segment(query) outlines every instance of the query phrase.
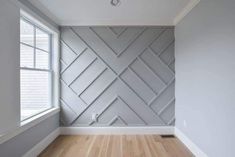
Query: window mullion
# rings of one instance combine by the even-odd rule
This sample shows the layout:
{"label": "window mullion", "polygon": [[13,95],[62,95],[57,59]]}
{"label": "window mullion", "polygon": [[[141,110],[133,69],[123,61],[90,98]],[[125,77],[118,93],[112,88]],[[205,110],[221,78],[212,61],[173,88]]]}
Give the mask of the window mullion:
{"label": "window mullion", "polygon": [[32,48],[34,49],[34,48],[37,50],[39,50],[45,53],[51,53],[49,52],[44,50],[36,47],[34,47],[34,44],[33,46],[23,42],[20,42],[21,44]]}
{"label": "window mullion", "polygon": [[52,70],[44,69],[30,68],[26,67],[22,67],[19,69],[25,70],[38,71],[52,72]]}
{"label": "window mullion", "polygon": [[[49,90],[50,95],[49,100],[48,100],[52,106],[53,102],[53,99],[52,101],[53,95],[53,85],[52,80],[53,82],[53,72],[52,72],[49,74],[50,75],[49,80],[49,84],[47,85],[51,88],[49,88],[50,92]],[[49,69],[52,71],[52,51],[53,51],[52,48],[53,50],[52,43],[52,36],[50,33],[49,38],[49,43],[50,41],[49,48],[49,62],[48,66],[49,64]]]}
{"label": "window mullion", "polygon": [[34,59],[33,64],[34,62],[34,68],[36,68],[36,26],[34,26]]}
{"label": "window mullion", "polygon": [[52,55],[53,49],[52,44],[53,40],[52,42],[52,36],[50,33],[49,38],[50,39],[49,42],[50,42],[49,47],[49,66],[50,66],[49,68],[51,71],[52,67],[52,63],[53,65],[52,60]]}

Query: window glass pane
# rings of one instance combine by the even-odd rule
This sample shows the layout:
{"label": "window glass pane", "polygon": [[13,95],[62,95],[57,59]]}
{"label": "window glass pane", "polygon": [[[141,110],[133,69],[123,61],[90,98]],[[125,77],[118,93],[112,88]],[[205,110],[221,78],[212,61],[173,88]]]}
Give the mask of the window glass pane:
{"label": "window glass pane", "polygon": [[39,71],[21,70],[21,120],[23,120],[29,117],[41,112],[42,111],[50,108],[51,106],[49,102],[50,95],[49,80],[50,73],[49,72]]}
{"label": "window glass pane", "polygon": [[50,102],[51,96],[51,88],[50,84],[51,78],[51,72],[37,70],[38,69],[44,69],[49,70],[50,66],[50,42],[51,36],[37,27],[36,25],[29,23],[22,18],[20,21],[21,25],[21,67],[33,68],[34,70],[29,70],[21,69],[21,121],[31,117],[52,107]]}
{"label": "window glass pane", "polygon": [[48,34],[44,32],[39,29],[36,29],[36,47],[40,49],[42,49],[48,52],[49,50],[49,42],[50,44],[49,40],[49,36]]}
{"label": "window glass pane", "polygon": [[28,44],[32,46],[34,46],[34,26],[33,26],[27,22],[23,20],[20,20],[20,26],[21,30],[20,28],[21,33],[20,31],[21,42]]}
{"label": "window glass pane", "polygon": [[38,50],[36,50],[36,68],[43,69],[49,69],[49,54],[46,52]]}
{"label": "window glass pane", "polygon": [[21,48],[20,52],[21,50],[20,57],[20,66],[23,67],[33,68],[34,64],[34,49],[28,46],[26,46],[22,44],[21,43]]}

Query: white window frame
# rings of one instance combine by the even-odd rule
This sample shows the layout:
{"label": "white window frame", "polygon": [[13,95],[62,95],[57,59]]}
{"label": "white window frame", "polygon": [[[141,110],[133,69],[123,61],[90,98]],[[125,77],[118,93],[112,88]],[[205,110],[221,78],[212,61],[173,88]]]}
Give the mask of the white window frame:
{"label": "white window frame", "polygon": [[[34,53],[33,63],[34,67],[33,68],[25,67],[21,67],[20,65],[20,70],[29,71],[40,71],[47,72],[49,75],[49,85],[48,83],[49,89],[49,95],[48,106],[51,106],[46,109],[39,112],[21,120],[21,122],[25,121],[29,119],[53,108],[54,106],[52,103],[52,98],[53,92],[52,88],[53,88],[52,84],[53,78],[53,70],[52,63],[53,59],[52,56],[53,44],[52,39],[53,41],[52,35],[51,33],[43,28],[42,28],[32,21],[28,19],[28,18],[21,14],[20,21],[22,20],[27,23],[33,27],[34,39],[33,37],[34,44],[33,46],[28,44],[21,41],[20,40],[20,45],[24,45],[25,46],[30,47],[33,49]],[[36,31],[37,29],[49,35],[49,46],[48,51],[38,48],[36,44]],[[44,53],[48,53],[48,69],[44,69],[36,68],[36,50],[44,51],[42,52]],[[22,118],[22,113],[21,116]]]}
{"label": "white window frame", "polygon": [[[37,123],[38,119],[40,119],[44,117],[46,117],[52,113],[57,113],[60,111],[59,104],[60,86],[59,79],[60,75],[59,68],[60,68],[59,63],[59,59],[60,55],[59,50],[59,39],[60,33],[58,28],[56,28],[36,14],[30,10],[29,10],[23,6],[21,6],[22,8],[20,12],[21,16],[25,19],[29,21],[45,32],[46,32],[51,35],[51,41],[50,46],[51,44],[50,51],[50,63],[51,76],[51,93],[51,101],[50,99],[51,104],[51,108],[35,115],[22,121],[21,122],[21,127],[26,126],[31,123]],[[26,69],[30,70],[30,67]]]}

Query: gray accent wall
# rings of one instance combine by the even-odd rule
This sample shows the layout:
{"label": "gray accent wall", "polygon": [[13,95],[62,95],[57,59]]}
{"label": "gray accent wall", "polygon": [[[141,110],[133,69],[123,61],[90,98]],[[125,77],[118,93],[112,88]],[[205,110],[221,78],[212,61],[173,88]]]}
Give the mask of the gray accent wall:
{"label": "gray accent wall", "polygon": [[176,127],[182,131],[187,136],[210,157],[235,157],[235,125],[234,121],[235,117],[235,47],[235,0],[202,0],[176,27]]}
{"label": "gray accent wall", "polygon": [[55,130],[59,127],[59,114],[57,114],[43,121],[37,125],[16,136],[8,141],[2,144],[0,144],[0,156],[3,157],[19,157],[23,156],[23,155],[37,144]]}
{"label": "gray accent wall", "polygon": [[[175,101],[174,88],[175,84],[174,61],[174,27],[61,27],[61,80],[61,121],[63,126],[163,126],[174,125],[175,110],[174,107]],[[92,115],[97,115],[97,121],[92,120]]]}

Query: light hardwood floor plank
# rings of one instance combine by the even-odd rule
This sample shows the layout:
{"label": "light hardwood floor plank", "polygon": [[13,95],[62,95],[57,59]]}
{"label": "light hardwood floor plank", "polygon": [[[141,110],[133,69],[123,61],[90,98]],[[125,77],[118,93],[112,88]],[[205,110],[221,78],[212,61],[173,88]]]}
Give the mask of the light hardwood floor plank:
{"label": "light hardwood floor plank", "polygon": [[60,136],[45,149],[38,157],[193,157],[192,153],[176,138],[163,138],[157,135],[84,135],[80,136]]}

